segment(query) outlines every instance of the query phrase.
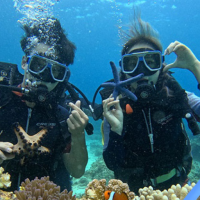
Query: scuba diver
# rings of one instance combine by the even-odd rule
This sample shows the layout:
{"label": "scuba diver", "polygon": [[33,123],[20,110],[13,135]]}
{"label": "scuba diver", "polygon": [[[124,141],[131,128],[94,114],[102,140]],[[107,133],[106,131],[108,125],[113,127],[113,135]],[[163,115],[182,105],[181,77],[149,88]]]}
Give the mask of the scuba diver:
{"label": "scuba diver", "polygon": [[[84,174],[86,165],[88,160],[88,155],[85,140],[85,135],[84,130],[88,123],[88,116],[80,109],[81,101],[76,97],[70,100],[66,94],[66,90],[74,91],[68,81],[70,73],[68,65],[73,64],[75,50],[76,48],[72,42],[68,40],[58,20],[54,18],[44,18],[39,21],[33,21],[23,26],[25,34],[21,40],[21,47],[25,54],[22,60],[22,68],[24,71],[24,76],[17,71],[17,66],[12,64],[0,63],[0,70],[1,74],[0,83],[0,119],[0,163],[4,170],[10,174],[12,185],[7,189],[12,191],[18,189],[21,182],[28,178],[31,180],[37,177],[49,176],[51,180],[63,189],[71,190],[71,176],[78,178]],[[46,135],[38,139],[37,136],[41,130],[47,130]],[[18,150],[18,154],[14,153],[15,146],[22,140],[22,144]],[[19,138],[16,137],[15,132],[19,132]],[[26,139],[32,137],[32,143]],[[74,95],[79,95],[75,91]],[[25,154],[25,149],[29,152]],[[47,151],[41,151],[42,148]]]}
{"label": "scuba diver", "polygon": [[121,70],[119,74],[120,81],[126,81],[137,76],[142,75],[140,79],[133,82],[125,88],[137,97],[137,101],[133,100],[122,93],[116,99],[112,88],[105,88],[100,91],[103,101],[103,111],[104,121],[102,128],[104,142],[103,153],[103,157],[106,165],[110,170],[114,171],[115,178],[127,183],[132,191],[137,193],[139,188],[152,185],[156,189],[162,190],[171,187],[171,185],[179,183],[182,185],[188,182],[188,175],[191,170],[192,163],[191,146],[182,119],[186,118],[189,126],[195,136],[200,133],[199,128],[193,115],[192,108],[197,115],[200,111],[200,102],[198,98],[194,99],[195,95],[191,93],[187,93],[178,83],[168,71],[169,68],[178,67],[189,69],[197,77],[200,71],[200,63],[188,48],[184,45],[178,42],[172,43],[165,52],[165,55],[175,52],[177,56],[176,62],[165,67],[164,60],[164,55],[162,55],[162,46],[158,38],[158,33],[151,27],[149,23],[143,21],[138,13],[130,29],[129,39],[123,46],[120,64]]}

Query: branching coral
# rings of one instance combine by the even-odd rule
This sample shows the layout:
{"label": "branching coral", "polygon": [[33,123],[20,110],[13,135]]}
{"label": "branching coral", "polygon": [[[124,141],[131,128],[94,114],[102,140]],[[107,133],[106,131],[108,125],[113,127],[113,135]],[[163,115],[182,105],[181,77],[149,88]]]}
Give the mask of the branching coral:
{"label": "branching coral", "polygon": [[42,177],[41,179],[35,178],[35,179],[31,181],[28,179],[26,179],[24,183],[23,181],[21,185],[22,190],[18,191],[15,191],[15,195],[16,194],[18,200],[76,200],[76,196],[72,196],[72,191],[68,193],[68,192],[66,189],[62,192],[60,194],[60,186],[58,186],[51,181],[49,181],[49,177]]}
{"label": "branching coral", "polygon": [[4,170],[1,166],[0,169],[0,188],[6,188],[11,186],[10,176],[11,175],[7,173],[3,173],[4,171]]}
{"label": "branching coral", "polygon": [[143,189],[139,189],[139,196],[136,196],[134,200],[183,200],[191,190],[194,186],[196,184],[192,183],[190,187],[187,183],[185,186],[181,187],[180,184],[174,185],[173,185],[167,190],[159,191],[161,190],[152,190],[154,189],[150,186],[151,187],[144,187]]}

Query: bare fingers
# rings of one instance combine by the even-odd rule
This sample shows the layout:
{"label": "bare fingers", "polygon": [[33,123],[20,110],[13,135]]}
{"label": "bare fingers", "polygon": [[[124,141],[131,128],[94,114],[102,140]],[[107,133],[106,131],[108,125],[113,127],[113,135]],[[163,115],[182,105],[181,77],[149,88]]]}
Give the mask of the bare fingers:
{"label": "bare fingers", "polygon": [[0,142],[0,150],[5,151],[3,152],[11,153],[12,152],[13,144],[8,142]]}
{"label": "bare fingers", "polygon": [[70,106],[73,110],[70,115],[68,119],[67,118],[68,127],[70,132],[76,131],[78,133],[83,131],[87,124],[89,120],[88,116],[80,109],[80,101],[77,101],[76,104],[71,103],[69,104]]}
{"label": "bare fingers", "polygon": [[10,153],[12,153],[13,144],[8,142],[0,142],[0,164],[5,160],[11,159],[15,157],[15,155]]}
{"label": "bare fingers", "polygon": [[164,55],[168,55],[175,51],[176,47],[180,44],[182,44],[180,42],[176,41],[174,42],[172,42],[166,49],[164,53]]}
{"label": "bare fingers", "polygon": [[75,103],[77,104],[69,103],[69,105],[72,109],[77,111],[81,117],[82,118],[85,120],[88,120],[88,116],[80,109],[80,101],[78,101]]}

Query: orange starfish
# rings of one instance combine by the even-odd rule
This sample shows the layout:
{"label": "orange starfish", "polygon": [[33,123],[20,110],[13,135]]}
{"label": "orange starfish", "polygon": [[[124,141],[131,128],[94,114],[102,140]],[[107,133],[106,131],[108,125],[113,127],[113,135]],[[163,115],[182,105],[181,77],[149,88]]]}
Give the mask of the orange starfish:
{"label": "orange starfish", "polygon": [[14,128],[14,131],[17,137],[18,141],[18,143],[14,145],[13,149],[13,153],[14,153],[17,155],[29,157],[31,157],[37,154],[46,153],[50,153],[50,150],[47,148],[43,146],[41,146],[41,141],[45,136],[47,133],[47,129],[43,129],[34,135],[32,136],[28,135],[24,130],[19,124],[20,123],[15,123],[13,124]]}

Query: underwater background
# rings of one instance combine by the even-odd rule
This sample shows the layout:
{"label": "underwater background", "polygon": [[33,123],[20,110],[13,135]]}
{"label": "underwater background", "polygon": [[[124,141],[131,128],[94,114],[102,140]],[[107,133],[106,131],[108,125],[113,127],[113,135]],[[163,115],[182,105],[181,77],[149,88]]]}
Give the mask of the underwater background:
{"label": "underwater background", "polygon": [[[134,7],[135,5],[141,12],[142,19],[149,22],[160,34],[160,38],[164,49],[172,42],[177,40],[187,45],[200,60],[200,25],[199,27],[200,16],[199,12],[200,8],[200,0],[62,0],[58,1],[54,0],[21,0],[0,0],[0,62],[16,63],[20,67],[23,54],[19,42],[23,32],[18,21],[23,17],[29,8],[24,9],[18,5],[33,2],[35,7],[39,6],[41,2],[46,2],[54,16],[60,20],[62,26],[68,35],[69,40],[75,43],[77,48],[74,65],[69,66],[71,73],[70,82],[82,90],[89,100],[92,100],[95,91],[99,85],[107,80],[112,78],[111,68],[108,62],[113,61],[118,65],[120,58],[120,53],[123,43],[119,33],[120,28],[125,29],[133,17]],[[89,155],[89,161],[85,175],[79,179],[73,179],[74,185],[73,189],[76,194],[83,194],[86,186],[91,180],[105,178],[108,180],[114,176],[104,165],[102,158],[102,151],[100,125],[101,121],[95,121],[90,118],[90,122],[94,125],[94,134],[87,137],[87,143]],[[173,69],[175,77],[183,88],[192,92],[199,96],[200,94],[197,88],[197,82],[192,73],[186,70]],[[195,140],[185,124],[193,145],[193,151],[195,163],[191,177],[199,181],[200,175],[194,171],[200,171],[200,140],[198,135]],[[175,55],[166,56],[166,62],[171,63],[176,59]]]}

